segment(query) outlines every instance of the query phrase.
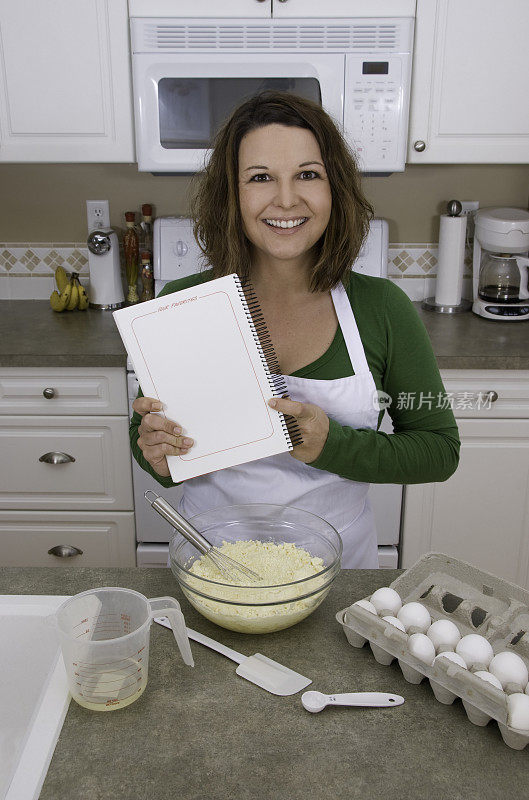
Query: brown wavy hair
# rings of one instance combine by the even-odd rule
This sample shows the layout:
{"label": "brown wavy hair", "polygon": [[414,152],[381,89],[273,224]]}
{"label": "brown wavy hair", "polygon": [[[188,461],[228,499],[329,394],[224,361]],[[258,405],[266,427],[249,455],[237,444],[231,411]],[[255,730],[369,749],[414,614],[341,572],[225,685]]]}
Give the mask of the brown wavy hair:
{"label": "brown wavy hair", "polygon": [[215,278],[236,272],[244,282],[251,277],[251,244],[244,233],[239,203],[238,176],[240,144],[244,136],[254,129],[273,124],[303,128],[312,132],[318,143],[329,180],[332,198],[331,214],[327,228],[317,244],[317,259],[312,271],[310,285],[311,291],[327,291],[345,279],[365,240],[373,214],[373,209],[362,193],[359,172],[355,157],[330,116],[316,103],[287,92],[268,91],[257,94],[241,104],[226,121],[216,135],[211,156],[203,171],[195,175],[191,204],[195,237]]}

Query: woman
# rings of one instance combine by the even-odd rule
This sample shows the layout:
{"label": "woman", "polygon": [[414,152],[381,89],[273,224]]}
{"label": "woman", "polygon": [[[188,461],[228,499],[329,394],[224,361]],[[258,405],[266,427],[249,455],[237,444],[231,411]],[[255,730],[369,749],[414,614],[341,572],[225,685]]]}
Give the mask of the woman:
{"label": "woman", "polygon": [[[296,418],[304,440],[290,452],[187,480],[179,511],[188,518],[202,511],[234,503],[267,502],[296,506],[324,517],[340,532],[344,544],[343,567],[378,568],[376,533],[367,494],[370,482],[407,484],[446,480],[457,467],[459,451],[458,431],[452,412],[442,401],[444,390],[427,335],[408,297],[390,281],[350,272],[366,234],[373,211],[361,192],[355,161],[331,119],[318,105],[287,93],[267,92],[246,101],[232,115],[218,135],[209,164],[201,177],[193,204],[195,234],[212,269],[168,284],[162,295],[234,272],[253,283],[291,399],[270,399],[270,406]],[[152,412],[162,408],[153,398],[138,397],[132,406],[131,441],[135,457],[164,487],[173,486],[165,456],[186,453],[192,446],[193,432],[185,429],[186,420],[170,421]],[[391,436],[376,430],[382,417],[377,392],[385,392],[393,400],[388,409],[395,431]],[[424,407],[419,398],[429,399]]]}

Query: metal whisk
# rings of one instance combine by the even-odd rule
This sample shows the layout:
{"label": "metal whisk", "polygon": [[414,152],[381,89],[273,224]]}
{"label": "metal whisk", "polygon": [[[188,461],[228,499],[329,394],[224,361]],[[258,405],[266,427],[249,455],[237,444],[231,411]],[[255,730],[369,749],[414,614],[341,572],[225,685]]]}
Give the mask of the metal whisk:
{"label": "metal whisk", "polygon": [[[209,558],[224,577],[235,581],[248,580],[255,582],[261,580],[261,576],[233,559],[223,554],[216,548],[183,517],[162,497],[158,495],[152,490],[147,490],[144,494],[146,500],[160,515],[180,533],[201,553]],[[155,498],[152,502],[147,495],[153,494]]]}

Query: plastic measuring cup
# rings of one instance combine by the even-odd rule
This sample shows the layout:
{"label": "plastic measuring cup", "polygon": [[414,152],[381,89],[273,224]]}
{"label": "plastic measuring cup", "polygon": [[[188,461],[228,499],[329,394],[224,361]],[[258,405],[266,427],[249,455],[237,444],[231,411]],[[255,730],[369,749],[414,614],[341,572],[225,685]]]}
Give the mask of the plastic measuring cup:
{"label": "plastic measuring cup", "polygon": [[126,588],[104,587],[83,592],[68,599],[57,609],[55,616],[70,692],[77,703],[90,710],[108,711],[126,707],[140,697],[147,685],[150,630],[154,616],[166,615],[170,620],[175,639],[183,659],[188,666],[194,666],[184,618],[177,600],[171,597],[148,599],[140,593]]}

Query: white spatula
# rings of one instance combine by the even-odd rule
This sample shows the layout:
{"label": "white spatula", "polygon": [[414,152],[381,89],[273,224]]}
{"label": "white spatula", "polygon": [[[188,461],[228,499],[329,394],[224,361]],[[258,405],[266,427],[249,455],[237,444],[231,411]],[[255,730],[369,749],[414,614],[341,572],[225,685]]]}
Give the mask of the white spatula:
{"label": "white spatula", "polygon": [[[248,657],[194,630],[187,628],[188,637],[193,640],[220,653],[238,664],[236,674],[273,694],[281,696],[287,696],[295,694],[311,684],[312,680],[258,653]],[[155,622],[166,627],[171,628],[167,617],[155,618]]]}

